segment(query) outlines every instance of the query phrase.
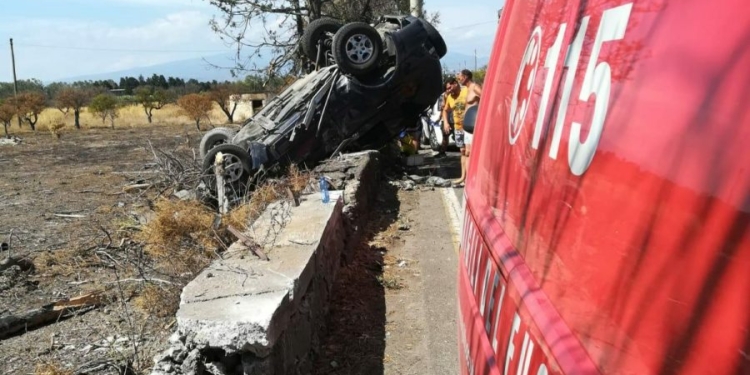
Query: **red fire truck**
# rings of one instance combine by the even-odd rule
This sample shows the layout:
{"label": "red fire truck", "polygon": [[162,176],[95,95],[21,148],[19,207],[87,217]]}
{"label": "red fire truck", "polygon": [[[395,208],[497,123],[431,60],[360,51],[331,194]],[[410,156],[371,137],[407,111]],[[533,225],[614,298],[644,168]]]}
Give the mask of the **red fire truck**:
{"label": "red fire truck", "polygon": [[463,374],[543,375],[550,374],[750,374],[750,4],[745,0],[507,0],[500,19],[477,118],[467,186],[459,272],[459,343]]}

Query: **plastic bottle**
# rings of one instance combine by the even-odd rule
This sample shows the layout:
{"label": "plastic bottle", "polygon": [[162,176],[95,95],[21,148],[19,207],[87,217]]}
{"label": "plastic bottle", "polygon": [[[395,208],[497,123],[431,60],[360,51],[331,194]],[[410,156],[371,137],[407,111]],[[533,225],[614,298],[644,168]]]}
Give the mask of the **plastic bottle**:
{"label": "plastic bottle", "polygon": [[320,177],[320,188],[322,196],[322,202],[325,203],[329,203],[330,199],[328,187],[328,184],[325,178],[326,177]]}

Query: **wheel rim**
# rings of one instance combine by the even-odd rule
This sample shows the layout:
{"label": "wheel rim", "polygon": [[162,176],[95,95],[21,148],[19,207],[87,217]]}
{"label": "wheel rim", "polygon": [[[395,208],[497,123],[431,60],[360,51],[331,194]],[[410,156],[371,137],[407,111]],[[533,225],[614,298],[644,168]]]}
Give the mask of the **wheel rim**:
{"label": "wheel rim", "polygon": [[346,54],[350,61],[356,64],[363,64],[367,62],[372,58],[374,50],[374,45],[371,39],[365,35],[361,34],[355,34],[348,39],[346,45]]}
{"label": "wheel rim", "polygon": [[226,144],[227,142],[226,140],[222,139],[223,140],[218,140],[214,142],[209,146],[209,150],[214,148],[220,145]]}
{"label": "wheel rim", "polygon": [[239,181],[243,173],[244,169],[241,160],[237,156],[230,154],[224,154],[223,165],[224,163],[224,175],[229,181],[233,183]]}

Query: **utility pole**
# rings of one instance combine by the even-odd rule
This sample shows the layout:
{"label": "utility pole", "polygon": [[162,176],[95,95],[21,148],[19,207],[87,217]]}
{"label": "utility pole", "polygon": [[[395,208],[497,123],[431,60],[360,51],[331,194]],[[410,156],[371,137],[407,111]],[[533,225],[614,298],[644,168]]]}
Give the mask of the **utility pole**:
{"label": "utility pole", "polygon": [[423,5],[423,1],[421,0],[410,0],[410,4],[411,14],[416,17],[421,17],[423,16],[422,11]]}
{"label": "utility pole", "polygon": [[[18,105],[17,98],[17,93],[18,89],[17,84],[17,80],[15,64],[14,49],[13,44],[13,40],[14,39],[10,38],[10,45],[12,61],[13,78],[14,90],[14,98],[16,98],[16,105]],[[18,124],[20,128],[22,124],[20,116],[17,116],[18,120]]]}

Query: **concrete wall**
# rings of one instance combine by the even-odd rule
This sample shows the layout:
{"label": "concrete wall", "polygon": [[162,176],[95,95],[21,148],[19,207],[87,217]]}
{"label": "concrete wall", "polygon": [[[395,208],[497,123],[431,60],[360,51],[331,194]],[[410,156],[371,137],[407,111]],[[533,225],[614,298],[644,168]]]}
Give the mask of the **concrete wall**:
{"label": "concrete wall", "polygon": [[255,94],[243,94],[240,100],[236,101],[230,101],[230,109],[237,101],[237,106],[234,117],[236,122],[241,122],[254,116],[256,112],[266,104],[268,100],[268,95],[263,93],[257,93]]}
{"label": "concrete wall", "polygon": [[315,172],[330,177],[340,198],[327,205],[321,202],[319,193],[303,196],[299,206],[294,207],[288,202],[281,202],[271,206],[247,231],[268,253],[270,261],[261,261],[239,243],[233,244],[221,260],[215,262],[183,289],[180,308],[177,314],[177,330],[170,340],[170,348],[155,358],[154,374],[302,374],[309,373],[323,333],[333,285],[342,260],[354,249],[353,243],[359,239],[379,177],[379,156],[375,151],[341,157],[320,166]]}

